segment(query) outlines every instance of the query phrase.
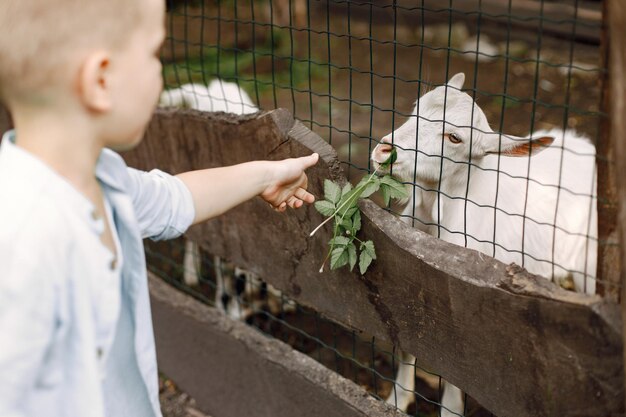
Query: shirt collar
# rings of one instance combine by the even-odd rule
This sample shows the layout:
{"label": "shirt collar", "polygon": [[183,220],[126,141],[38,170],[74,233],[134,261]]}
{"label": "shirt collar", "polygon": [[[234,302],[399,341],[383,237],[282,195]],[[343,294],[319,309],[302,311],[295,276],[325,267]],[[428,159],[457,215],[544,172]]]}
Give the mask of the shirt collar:
{"label": "shirt collar", "polygon": [[127,168],[122,158],[114,152],[106,148],[104,148],[99,156],[96,167],[96,178],[103,184],[117,191],[124,191],[125,189],[119,174]]}
{"label": "shirt collar", "polygon": [[[15,176],[13,181],[20,181],[57,195],[61,201],[65,203],[78,213],[80,217],[85,219],[96,232],[101,233],[104,229],[103,219],[96,215],[95,206],[81,193],[63,177],[38,158],[15,144],[15,130],[10,130],[3,135],[3,139],[0,145],[0,162]],[[101,156],[98,161],[98,169],[100,164]]]}

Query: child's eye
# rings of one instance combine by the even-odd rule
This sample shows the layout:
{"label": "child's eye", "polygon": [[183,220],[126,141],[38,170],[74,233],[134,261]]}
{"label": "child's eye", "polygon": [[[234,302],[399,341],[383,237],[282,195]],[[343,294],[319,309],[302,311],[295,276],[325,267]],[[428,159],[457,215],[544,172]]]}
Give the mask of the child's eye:
{"label": "child's eye", "polygon": [[447,133],[443,135],[449,139],[451,143],[458,144],[462,142],[462,141],[459,135],[453,132],[451,133]]}

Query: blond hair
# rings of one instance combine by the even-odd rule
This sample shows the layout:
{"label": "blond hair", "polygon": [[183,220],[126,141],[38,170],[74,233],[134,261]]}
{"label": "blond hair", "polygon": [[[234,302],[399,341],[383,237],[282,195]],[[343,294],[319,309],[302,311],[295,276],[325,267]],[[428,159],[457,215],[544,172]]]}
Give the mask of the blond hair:
{"label": "blond hair", "polygon": [[49,86],[59,82],[72,69],[67,66],[85,52],[97,48],[115,48],[121,46],[129,38],[141,15],[142,0],[0,0],[0,27],[2,31],[0,38],[0,100],[7,102],[15,100],[34,99]]}

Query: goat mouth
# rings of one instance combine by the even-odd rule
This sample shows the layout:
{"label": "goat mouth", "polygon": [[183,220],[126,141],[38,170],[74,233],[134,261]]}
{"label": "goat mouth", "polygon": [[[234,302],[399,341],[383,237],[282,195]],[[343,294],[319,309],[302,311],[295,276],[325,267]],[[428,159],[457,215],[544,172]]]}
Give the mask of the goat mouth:
{"label": "goat mouth", "polygon": [[391,165],[383,166],[384,162],[380,162],[374,159],[372,159],[373,164],[374,168],[378,170],[378,172],[385,173],[389,173],[392,171],[397,171],[401,170],[402,166],[401,162],[396,161],[392,164]]}
{"label": "goat mouth", "polygon": [[382,166],[382,164],[380,162],[373,160],[373,167],[378,174],[381,175],[385,175],[390,173],[391,169],[391,167],[389,166]]}

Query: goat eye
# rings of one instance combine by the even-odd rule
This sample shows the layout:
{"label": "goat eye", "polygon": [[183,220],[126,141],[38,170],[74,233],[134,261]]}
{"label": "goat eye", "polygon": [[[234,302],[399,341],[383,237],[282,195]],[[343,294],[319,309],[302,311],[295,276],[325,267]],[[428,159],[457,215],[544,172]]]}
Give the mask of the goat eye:
{"label": "goat eye", "polygon": [[462,142],[461,138],[455,133],[448,133],[444,135],[449,139],[451,143],[457,144]]}

